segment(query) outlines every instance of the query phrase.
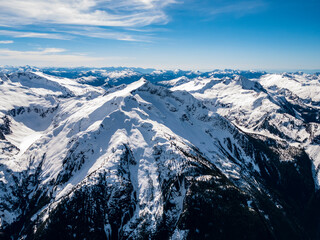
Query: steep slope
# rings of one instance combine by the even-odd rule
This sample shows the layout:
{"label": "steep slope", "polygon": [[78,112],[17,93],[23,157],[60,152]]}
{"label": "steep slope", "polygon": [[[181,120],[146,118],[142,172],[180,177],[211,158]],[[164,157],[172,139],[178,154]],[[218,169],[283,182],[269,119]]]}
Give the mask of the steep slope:
{"label": "steep slope", "polygon": [[[281,139],[289,143],[294,146],[302,146],[307,149],[308,154],[314,161],[315,169],[318,169],[319,163],[318,149],[319,127],[320,106],[318,98],[320,89],[319,76],[315,75],[301,74],[269,74],[257,79],[249,80],[243,77],[236,76],[232,78],[226,78],[220,79],[214,78],[196,79],[190,80],[185,83],[176,85],[170,89],[175,90],[184,90],[190,92],[198,99],[204,102],[206,106],[224,116],[246,132],[256,133],[266,135],[276,139]],[[315,170],[315,180],[318,185],[319,179],[318,170]]]}
{"label": "steep slope", "polygon": [[[320,222],[313,214],[313,207],[319,203],[312,174],[312,162],[302,147],[289,144],[279,138],[265,137],[255,131],[250,132],[241,130],[224,117],[224,110],[201,99],[201,90],[207,91],[219,84],[239,86],[244,92],[261,95],[268,99],[268,93],[262,86],[244,78],[231,79],[195,80],[204,88],[198,88],[191,94],[184,91],[171,91],[163,87],[156,86],[143,79],[105,91],[101,89],[79,84],[74,81],[44,75],[27,73],[30,80],[12,75],[5,75],[1,89],[6,97],[12,91],[14,95],[9,97],[24,96],[18,102],[9,103],[7,99],[1,107],[2,121],[0,126],[2,155],[0,161],[0,224],[5,237],[31,239],[181,239],[232,239],[236,237],[243,239],[294,239],[313,238],[317,234],[305,219],[309,218],[314,223]],[[38,86],[29,85],[35,81],[42,81]],[[35,88],[41,86],[41,91]]]}

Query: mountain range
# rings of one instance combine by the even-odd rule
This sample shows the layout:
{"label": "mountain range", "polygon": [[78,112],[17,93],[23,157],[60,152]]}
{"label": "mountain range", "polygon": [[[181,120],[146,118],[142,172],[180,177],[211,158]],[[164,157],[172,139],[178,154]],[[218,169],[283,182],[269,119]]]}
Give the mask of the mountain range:
{"label": "mountain range", "polygon": [[0,67],[0,238],[11,239],[320,239],[320,73],[308,74],[302,72],[277,74],[257,71],[215,70],[210,72],[124,68],[36,68],[27,66],[19,68]]}

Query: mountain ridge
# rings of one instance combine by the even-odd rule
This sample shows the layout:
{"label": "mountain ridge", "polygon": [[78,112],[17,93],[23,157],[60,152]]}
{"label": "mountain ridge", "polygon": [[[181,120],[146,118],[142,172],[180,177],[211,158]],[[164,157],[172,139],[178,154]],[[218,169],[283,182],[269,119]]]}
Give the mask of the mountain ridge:
{"label": "mountain ridge", "polygon": [[[30,239],[67,239],[80,238],[109,239],[196,239],[213,237],[231,239],[236,236],[249,239],[263,238],[268,239],[301,239],[305,237],[316,239],[319,233],[315,226],[319,221],[316,208],[319,198],[317,184],[317,159],[312,154],[318,147],[313,143],[319,134],[317,118],[308,119],[303,115],[306,108],[318,114],[317,94],[319,78],[311,79],[314,94],[310,99],[296,87],[290,88],[295,95],[288,95],[281,86],[265,84],[269,75],[249,80],[243,76],[205,77],[186,78],[178,84],[175,79],[171,85],[160,76],[155,84],[143,78],[130,84],[111,86],[91,86],[74,80],[37,73],[26,72],[21,74],[4,74],[0,88],[2,95],[0,134],[1,139],[0,172],[0,217],[1,229],[6,237]],[[291,133],[287,139],[278,133],[288,131],[293,124],[299,130]],[[286,100],[285,105],[300,114],[293,114],[276,99],[279,95]],[[275,121],[266,120],[266,114],[274,113]],[[293,74],[294,79],[305,84],[300,77]],[[252,127],[245,120],[251,116]],[[247,100],[237,104],[238,99]],[[287,82],[291,77],[284,76]],[[283,121],[280,125],[277,119]],[[301,76],[307,78],[311,75]]]}

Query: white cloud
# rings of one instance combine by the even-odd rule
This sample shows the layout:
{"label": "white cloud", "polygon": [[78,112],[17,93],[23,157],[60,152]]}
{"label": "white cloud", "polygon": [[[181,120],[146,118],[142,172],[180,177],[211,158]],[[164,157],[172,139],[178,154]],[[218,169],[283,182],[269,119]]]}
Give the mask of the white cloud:
{"label": "white cloud", "polygon": [[[5,26],[6,30],[0,30],[0,35],[10,36],[17,38],[39,38],[69,40],[76,36],[85,36],[95,38],[113,39],[124,41],[135,41],[150,42],[154,38],[148,34],[138,34],[130,32],[130,28],[134,28],[138,29],[153,24],[166,24],[169,20],[165,12],[166,6],[174,3],[178,0],[45,0],[18,0],[0,1],[0,26]],[[29,29],[31,25],[33,30]],[[19,31],[15,30],[19,28]]]}
{"label": "white cloud", "polygon": [[59,48],[46,48],[44,49],[39,53],[45,54],[56,53],[61,53],[66,51],[65,49]]}
{"label": "white cloud", "polygon": [[11,44],[14,42],[11,40],[3,40],[5,41],[0,41],[0,44]]}
{"label": "white cloud", "polygon": [[59,31],[63,31],[67,34],[94,38],[111,39],[112,39],[124,41],[147,42],[151,42],[154,38],[149,32],[143,32],[146,34],[132,34],[127,31],[124,32],[116,31],[99,27],[85,26],[86,27],[79,26],[75,27],[67,28],[63,30],[62,29]]}
{"label": "white cloud", "polygon": [[0,48],[0,64],[5,65],[23,65],[46,66],[55,66],[60,67],[64,66],[68,67],[83,66],[105,66],[109,64],[120,62],[130,58],[120,57],[112,57],[114,56],[106,57],[94,57],[81,54],[68,53],[67,50],[59,48],[47,48],[35,51],[20,51]]}
{"label": "white cloud", "polygon": [[47,48],[36,51],[19,51],[7,49],[0,49],[0,57],[19,57],[23,55],[28,56],[36,55],[40,56],[53,54],[54,53],[61,53],[66,51],[65,49],[57,48]]}
{"label": "white cloud", "polygon": [[60,24],[92,26],[114,26],[118,27],[139,26],[144,26],[156,23],[165,23],[169,20],[163,9],[167,6],[175,2],[175,0],[45,0],[11,0],[9,1],[0,1],[0,25],[7,26],[11,26],[35,24]]}
{"label": "white cloud", "polygon": [[67,37],[60,34],[54,33],[49,33],[31,32],[16,31],[6,30],[0,30],[0,35],[11,36],[11,37],[22,38],[38,38],[55,39],[59,39],[66,40],[71,38],[69,37]]}
{"label": "white cloud", "polygon": [[[116,31],[99,27],[85,26],[68,26],[70,27],[59,28],[59,32],[53,33],[28,32],[20,31],[4,30],[0,30],[0,35],[8,36],[18,38],[41,38],[50,39],[69,40],[77,36],[82,36],[94,38],[111,39],[119,40],[124,41],[149,42],[153,40],[153,37],[148,34],[131,34],[133,31],[126,31],[124,32]],[[146,30],[145,33],[149,33]],[[10,41],[6,43],[11,43]]]}

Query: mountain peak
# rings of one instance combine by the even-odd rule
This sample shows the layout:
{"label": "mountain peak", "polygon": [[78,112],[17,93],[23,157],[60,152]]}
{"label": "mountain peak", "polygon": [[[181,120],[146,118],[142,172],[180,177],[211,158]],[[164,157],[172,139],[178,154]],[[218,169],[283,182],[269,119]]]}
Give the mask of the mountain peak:
{"label": "mountain peak", "polygon": [[[317,229],[310,229],[301,216],[304,214],[314,221],[318,220],[311,209],[319,204],[318,199],[314,197],[319,191],[319,175],[316,170],[319,165],[319,104],[305,95],[304,88],[316,93],[320,84],[306,75],[291,75],[293,79],[274,74],[264,75],[257,79],[229,70],[224,73],[209,75],[192,75],[185,73],[164,72],[158,74],[130,75],[126,83],[104,86],[94,86],[72,79],[40,72],[6,73],[1,75],[0,100],[0,223],[5,235],[15,239],[25,236],[29,239],[59,239],[62,232],[67,238],[77,237],[138,239],[146,235],[154,239],[167,239],[184,236],[192,239],[224,237],[226,231],[235,237],[256,239],[261,232],[266,236],[277,236],[285,228],[285,238],[317,233]],[[105,72],[91,71],[98,78]]]}

